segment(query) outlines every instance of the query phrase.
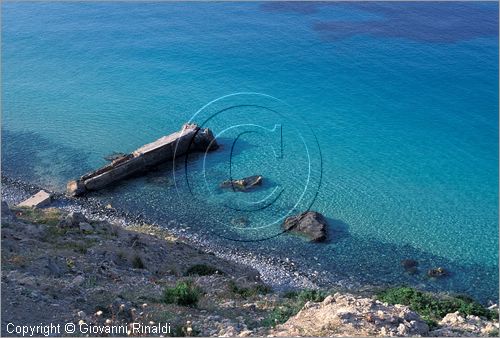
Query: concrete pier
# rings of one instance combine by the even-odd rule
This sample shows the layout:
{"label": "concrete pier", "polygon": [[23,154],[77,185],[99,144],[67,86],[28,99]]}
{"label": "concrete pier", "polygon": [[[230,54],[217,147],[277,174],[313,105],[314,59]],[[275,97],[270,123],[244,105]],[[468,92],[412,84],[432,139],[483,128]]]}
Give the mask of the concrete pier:
{"label": "concrete pier", "polygon": [[89,191],[93,191],[101,189],[113,183],[130,176],[147,170],[148,168],[170,160],[174,159],[174,156],[181,156],[190,151],[209,151],[217,149],[218,146],[212,133],[208,128],[201,128],[195,124],[185,124],[180,131],[174,133],[163,137],[153,142],[143,146],[130,153],[116,159],[111,163],[94,171],[80,177],[80,179],[70,181],[67,185],[67,194],[71,196],[77,196],[82,195]]}

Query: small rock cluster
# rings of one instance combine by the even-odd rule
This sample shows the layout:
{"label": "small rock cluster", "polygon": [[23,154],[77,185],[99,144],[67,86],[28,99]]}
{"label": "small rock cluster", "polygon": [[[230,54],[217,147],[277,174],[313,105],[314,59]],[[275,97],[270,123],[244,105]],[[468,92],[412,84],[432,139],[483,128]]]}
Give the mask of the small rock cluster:
{"label": "small rock cluster", "polygon": [[221,188],[232,189],[235,191],[247,191],[258,186],[262,185],[263,179],[264,178],[260,175],[256,175],[252,176],[240,179],[235,179],[223,181],[220,185]]}

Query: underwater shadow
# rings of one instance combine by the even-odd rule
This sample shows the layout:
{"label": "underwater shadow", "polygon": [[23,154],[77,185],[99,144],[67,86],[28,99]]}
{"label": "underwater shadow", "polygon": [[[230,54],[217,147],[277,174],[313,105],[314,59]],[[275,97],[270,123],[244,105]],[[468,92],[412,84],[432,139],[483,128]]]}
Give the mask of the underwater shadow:
{"label": "underwater shadow", "polygon": [[[1,137],[2,145],[1,154],[2,162],[1,164],[2,174],[8,177],[41,185],[49,186],[58,190],[64,190],[67,181],[79,176],[86,172],[92,170],[89,164],[90,152],[83,152],[74,148],[57,143],[37,133],[28,131],[13,131],[3,128]],[[59,180],[57,187],[53,187],[54,180]]]}

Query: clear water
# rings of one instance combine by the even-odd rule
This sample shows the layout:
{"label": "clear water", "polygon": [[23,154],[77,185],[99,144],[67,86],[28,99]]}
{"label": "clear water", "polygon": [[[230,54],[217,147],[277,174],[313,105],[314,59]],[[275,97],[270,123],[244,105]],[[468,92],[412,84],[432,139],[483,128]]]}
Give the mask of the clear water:
{"label": "clear water", "polygon": [[[95,195],[114,205],[142,213],[165,224],[172,219],[188,223],[193,230],[225,245],[297,259],[298,265],[328,272],[332,279],[342,278],[363,283],[409,283],[430,289],[467,292],[484,301],[498,297],[498,3],[157,3],[3,3],[2,8],[2,173],[63,191],[67,181],[105,163],[103,157],[114,151],[128,151],[177,129],[208,102],[235,92],[257,92],[281,99],[253,94],[226,97],[203,110],[193,119],[214,129],[223,147],[213,154],[192,156],[188,161],[165,166],[150,174]],[[279,223],[286,215],[310,208],[324,214],[329,219],[330,242],[312,246],[301,239],[280,233]],[[216,185],[229,176],[229,157],[233,178],[262,173],[265,179],[263,188],[245,194],[219,190]],[[412,277],[403,273],[398,261],[405,258],[419,259],[421,273]],[[442,265],[452,272],[451,277],[435,281],[425,278],[425,269]],[[283,137],[270,131],[277,125]]]}

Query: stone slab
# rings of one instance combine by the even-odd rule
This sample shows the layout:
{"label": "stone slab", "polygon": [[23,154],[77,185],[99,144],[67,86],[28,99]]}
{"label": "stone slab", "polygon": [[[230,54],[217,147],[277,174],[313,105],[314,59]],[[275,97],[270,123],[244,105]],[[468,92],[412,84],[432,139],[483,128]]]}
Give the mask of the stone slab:
{"label": "stone slab", "polygon": [[34,207],[34,208],[46,206],[46,205],[50,204],[51,199],[51,195],[47,192],[43,190],[41,190],[35,194],[19,204],[17,205],[20,207]]}

